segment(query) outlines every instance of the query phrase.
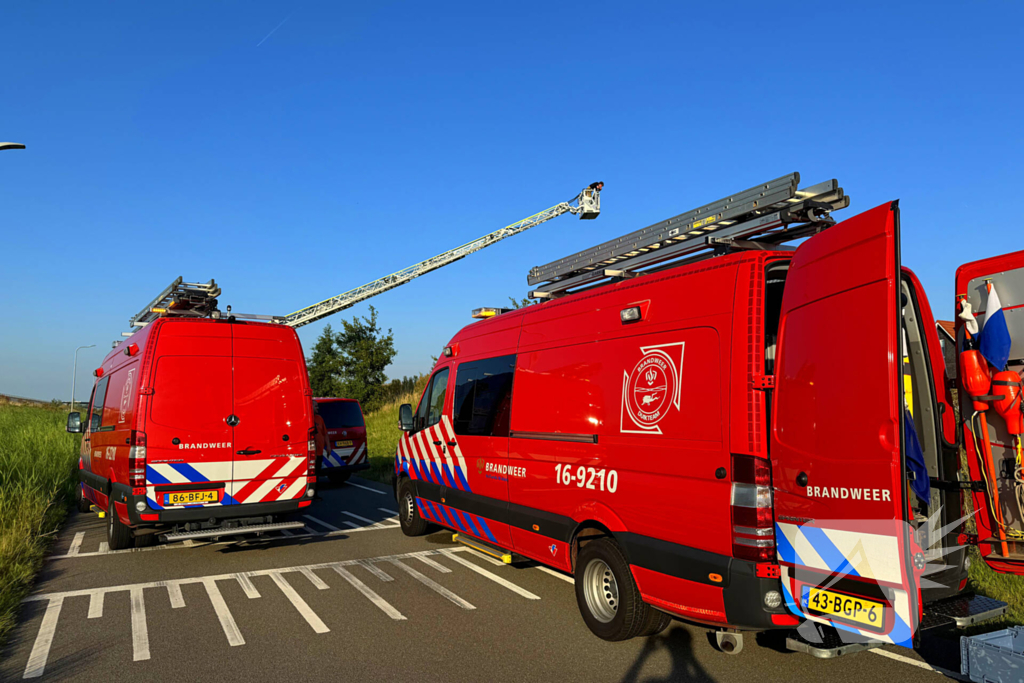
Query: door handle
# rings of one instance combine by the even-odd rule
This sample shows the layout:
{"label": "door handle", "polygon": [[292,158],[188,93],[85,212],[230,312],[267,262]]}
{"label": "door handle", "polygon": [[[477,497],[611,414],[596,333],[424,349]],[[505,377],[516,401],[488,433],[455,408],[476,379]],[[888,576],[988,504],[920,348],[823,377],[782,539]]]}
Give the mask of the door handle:
{"label": "door handle", "polygon": [[236,454],[243,455],[251,455],[260,454],[262,451],[258,449],[245,449],[237,451],[236,450]]}
{"label": "door handle", "polygon": [[457,446],[457,442],[455,441],[448,441],[447,444],[448,446],[453,447]]}
{"label": "door handle", "polygon": [[434,440],[432,443],[437,446],[438,446],[442,445],[442,441],[438,440]]}

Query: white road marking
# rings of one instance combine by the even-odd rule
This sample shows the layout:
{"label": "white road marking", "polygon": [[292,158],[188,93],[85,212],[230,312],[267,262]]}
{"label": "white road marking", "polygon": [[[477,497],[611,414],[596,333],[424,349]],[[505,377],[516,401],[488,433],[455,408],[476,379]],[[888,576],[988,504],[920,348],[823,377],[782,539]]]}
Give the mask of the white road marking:
{"label": "white road marking", "polygon": [[398,559],[389,560],[390,562],[404,571],[424,585],[433,590],[458,606],[466,610],[476,609],[474,605],[466,601],[446,588],[435,582],[415,569],[403,563]]}
{"label": "white road marking", "polygon": [[444,573],[449,573],[452,571],[450,569],[425,556],[415,558],[423,563],[439,572]]}
{"label": "white road marking", "polygon": [[469,550],[470,554],[491,564],[497,566],[502,567],[507,566],[503,562],[491,556],[466,546],[465,547]]}
{"label": "white road marking", "polygon": [[397,517],[399,513],[396,511],[380,507],[379,506],[378,510],[384,512],[393,516]]}
{"label": "white road marking", "polygon": [[261,598],[260,594],[246,573],[240,573],[235,575],[235,578],[246,595],[249,599]]}
{"label": "white road marking", "polygon": [[54,634],[63,602],[63,596],[58,596],[49,600],[42,622],[27,663],[23,678],[37,678],[42,676],[46,665]]}
{"label": "white road marking", "polygon": [[574,578],[563,573],[557,571],[545,566],[539,565],[535,568],[543,572],[567,582],[573,584],[575,583]]}
{"label": "white road marking", "polygon": [[346,483],[347,486],[351,486],[376,493],[382,495],[387,495],[388,492],[383,491],[373,488],[353,483],[350,481]]}
{"label": "white road marking", "polygon": [[102,555],[107,554],[111,553],[108,542],[104,541],[99,544],[99,549],[96,554]]}
{"label": "white road marking", "polygon": [[166,587],[168,592],[171,607],[177,609],[186,607],[184,600],[179,583],[168,583]]}
{"label": "white road marking", "polygon": [[340,566],[333,566],[334,570],[367,598],[394,620],[406,620],[406,617],[380,596],[361,581],[345,568]]}
{"label": "white road marking", "polygon": [[230,646],[237,646],[244,645],[245,642],[235,621],[230,611],[227,606],[221,593],[214,580],[206,578],[203,582],[220,623]]}
{"label": "white road marking", "polygon": [[352,529],[360,530],[361,529],[367,529],[371,527],[363,527],[353,522],[345,520],[343,523]]}
{"label": "white road marking", "polygon": [[340,529],[317,518],[310,515],[302,515],[307,519],[331,531],[340,531]]}
{"label": "white road marking", "polygon": [[130,588],[132,636],[133,650],[133,661],[150,660],[150,655],[148,633],[143,592],[143,587]]}
{"label": "white road marking", "polygon": [[92,619],[102,617],[103,613],[104,596],[105,594],[101,592],[91,594],[88,614],[87,618]]}
{"label": "white road marking", "polygon": [[956,680],[970,682],[970,678],[963,676],[959,673],[941,667],[935,666],[901,655],[877,648],[874,648],[867,651],[869,652],[922,669],[933,671]]}
{"label": "white road marking", "polygon": [[372,563],[367,561],[358,563],[382,581],[389,582],[395,580],[391,576]]}
{"label": "white road marking", "polygon": [[301,615],[313,629],[317,633],[326,633],[330,630],[295,590],[280,573],[274,572],[270,576]]}
{"label": "white road marking", "polygon": [[447,554],[450,559],[464,566],[525,598],[532,600],[540,600],[538,596],[520,587],[466,559],[455,554]]}
{"label": "white road marking", "polygon": [[325,590],[329,588],[328,584],[325,582],[310,569],[306,568],[303,568],[298,571],[303,574],[314,586],[320,590]]}
{"label": "white road marking", "polygon": [[77,532],[75,535],[67,553],[70,557],[78,554],[80,550],[85,534],[85,532]]}
{"label": "white road marking", "polygon": [[345,515],[362,522],[367,526],[371,528],[388,528],[384,525],[379,523],[365,517],[346,511],[340,511]]}

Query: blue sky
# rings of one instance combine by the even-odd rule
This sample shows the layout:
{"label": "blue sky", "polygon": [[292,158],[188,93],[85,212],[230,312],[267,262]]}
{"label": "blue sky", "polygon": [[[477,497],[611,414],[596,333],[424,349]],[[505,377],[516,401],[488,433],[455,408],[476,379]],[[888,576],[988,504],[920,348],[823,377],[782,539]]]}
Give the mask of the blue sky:
{"label": "blue sky", "polygon": [[[0,392],[39,398],[69,398],[74,347],[95,343],[80,355],[78,398],[88,397],[90,374],[134,313],[178,274],[190,280],[216,279],[235,311],[283,314],[379,277],[567,199],[593,180],[604,179],[603,215],[594,222],[562,217],[374,299],[383,326],[393,328],[398,352],[390,376],[429,370],[430,358],[469,318],[470,310],[526,294],[527,269],[785,173],[798,170],[807,184],[836,176],[854,200],[846,216],[895,198],[901,198],[904,262],[920,275],[939,318],[952,315],[953,275],[959,263],[1021,248],[1023,5],[1011,2],[883,4],[795,3],[294,3],[249,1],[233,3],[7,3],[0,57],[0,139],[24,142],[28,150],[0,152]],[[336,316],[299,330],[306,349]],[[339,315],[366,313],[367,303]]]}

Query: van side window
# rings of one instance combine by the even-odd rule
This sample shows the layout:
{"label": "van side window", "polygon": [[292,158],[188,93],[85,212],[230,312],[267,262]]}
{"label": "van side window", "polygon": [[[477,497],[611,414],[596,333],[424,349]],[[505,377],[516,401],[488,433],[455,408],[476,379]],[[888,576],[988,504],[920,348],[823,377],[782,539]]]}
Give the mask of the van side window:
{"label": "van side window", "polygon": [[457,371],[454,399],[454,432],[458,435],[489,436],[508,436],[512,386],[516,355],[509,355],[461,364]]}
{"label": "van side window", "polygon": [[109,376],[101,379],[96,386],[93,397],[90,416],[90,424],[89,429],[93,432],[97,431],[101,426],[106,393]]}
{"label": "van side window", "polygon": [[445,401],[446,391],[449,373],[449,369],[445,368],[434,375],[429,388],[425,393],[417,412],[417,425],[418,429],[429,427],[440,421]]}

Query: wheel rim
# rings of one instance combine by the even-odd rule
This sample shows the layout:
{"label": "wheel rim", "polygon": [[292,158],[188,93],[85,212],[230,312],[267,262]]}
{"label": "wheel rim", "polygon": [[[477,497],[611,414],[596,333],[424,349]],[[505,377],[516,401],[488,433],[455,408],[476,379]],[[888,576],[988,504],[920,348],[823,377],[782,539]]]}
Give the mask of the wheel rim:
{"label": "wheel rim", "polygon": [[404,517],[407,525],[411,525],[414,521],[415,509],[415,502],[411,493],[407,493],[403,499],[404,507]]}
{"label": "wheel rim", "polygon": [[619,603],[617,583],[610,567],[603,561],[599,559],[594,559],[587,566],[584,573],[583,589],[588,608],[592,615],[599,621],[603,623],[608,623],[615,617]]}

